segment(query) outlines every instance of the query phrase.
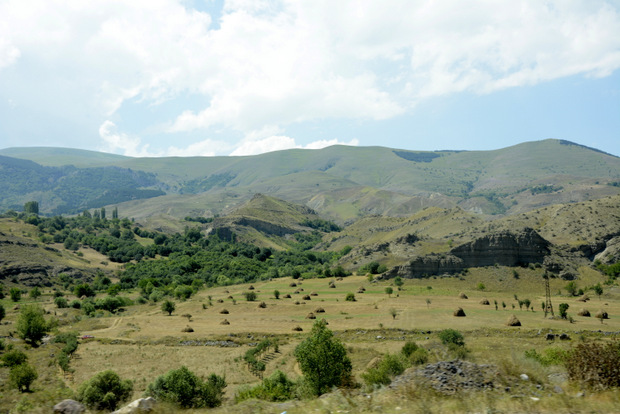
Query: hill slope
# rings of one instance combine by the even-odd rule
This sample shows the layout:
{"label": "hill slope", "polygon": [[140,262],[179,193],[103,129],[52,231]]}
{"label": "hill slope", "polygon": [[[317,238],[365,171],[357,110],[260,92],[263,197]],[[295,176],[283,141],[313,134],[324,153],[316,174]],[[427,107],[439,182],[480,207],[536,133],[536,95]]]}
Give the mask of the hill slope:
{"label": "hill slope", "polygon": [[[143,172],[154,178],[149,187],[163,190],[167,195],[121,206],[129,215],[138,219],[164,212],[181,218],[190,211],[207,216],[223,212],[248,200],[258,192],[296,203],[307,204],[320,213],[342,222],[369,214],[408,215],[428,206],[452,207],[457,205],[467,210],[487,214],[513,214],[561,202],[576,202],[618,194],[620,188],[608,185],[620,181],[620,158],[565,141],[551,140],[525,143],[499,150],[462,152],[453,151],[431,152],[406,151],[380,147],[354,147],[336,146],[318,150],[295,149],[245,157],[135,158],[100,155],[80,151],[51,149],[7,149],[0,152],[47,163],[48,168],[61,168],[70,163],[77,164],[82,157],[92,161],[91,165],[114,167],[122,171]],[[0,200],[0,207],[14,206],[25,200],[32,199],[39,201],[43,212],[53,212],[58,205],[47,201],[52,190],[43,186],[39,191],[26,194],[5,193]],[[103,201],[89,195],[92,207],[101,206]]]}

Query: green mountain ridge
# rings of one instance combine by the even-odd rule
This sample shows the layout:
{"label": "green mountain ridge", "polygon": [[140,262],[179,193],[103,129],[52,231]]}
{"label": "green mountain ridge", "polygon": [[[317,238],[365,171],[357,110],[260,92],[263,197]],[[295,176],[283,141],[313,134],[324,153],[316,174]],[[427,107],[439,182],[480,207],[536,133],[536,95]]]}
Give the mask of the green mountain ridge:
{"label": "green mountain ridge", "polygon": [[[353,221],[368,214],[406,216],[429,206],[458,207],[481,214],[510,215],[557,203],[576,202],[600,198],[620,193],[620,188],[608,185],[620,180],[620,158],[577,144],[555,139],[541,140],[492,151],[438,151],[432,152],[410,151],[379,147],[359,147],[335,146],[317,150],[294,149],[243,157],[132,158],[79,150],[44,148],[16,148],[1,150],[0,155],[9,155],[46,163],[45,168],[64,168],[68,165],[92,165],[96,168],[72,167],[81,170],[116,167],[130,174],[140,172],[150,175],[155,180],[147,186],[134,186],[134,190],[161,190],[161,194],[137,192],[132,201],[96,199],[102,195],[84,195],[90,197],[83,205],[71,206],[75,213],[86,207],[94,208],[112,204],[117,205],[131,217],[141,221],[159,214],[181,217],[192,215],[207,217],[227,212],[253,197],[258,192],[295,203],[307,205],[326,217],[341,223]],[[25,194],[5,193],[0,199],[0,208],[15,208],[29,200],[39,201],[43,213],[55,213],[59,201],[54,205],[48,201],[52,196],[49,189],[43,188]]]}

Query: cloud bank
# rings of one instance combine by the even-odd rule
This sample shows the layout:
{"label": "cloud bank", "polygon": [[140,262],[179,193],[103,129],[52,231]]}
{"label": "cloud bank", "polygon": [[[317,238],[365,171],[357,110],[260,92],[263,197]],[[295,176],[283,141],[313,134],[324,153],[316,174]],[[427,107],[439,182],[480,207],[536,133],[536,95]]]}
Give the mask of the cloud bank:
{"label": "cloud bank", "polygon": [[[11,67],[40,68],[42,82],[67,85],[63,92],[80,98],[101,119],[97,126],[104,147],[127,154],[212,155],[226,153],[240,155],[301,146],[285,133],[288,126],[310,121],[335,119],[386,120],[409,112],[426,99],[463,92],[483,94],[575,75],[603,77],[620,68],[620,9],[617,2],[598,0],[520,0],[501,2],[491,0],[459,1],[338,1],[280,1],[228,0],[217,13],[195,10],[184,0],[30,0],[4,0],[0,8],[0,76]],[[121,113],[130,105],[158,106],[174,100],[181,102],[162,119],[151,121],[176,143],[151,153],[138,137],[115,132],[114,124],[122,125]],[[237,140],[195,138],[196,134],[209,137],[217,131],[229,131]],[[182,101],[188,95],[202,97],[204,104],[184,107]],[[308,148],[340,141],[336,139],[300,145]],[[266,137],[256,133],[265,130],[281,131]],[[174,138],[194,134],[191,143]]]}

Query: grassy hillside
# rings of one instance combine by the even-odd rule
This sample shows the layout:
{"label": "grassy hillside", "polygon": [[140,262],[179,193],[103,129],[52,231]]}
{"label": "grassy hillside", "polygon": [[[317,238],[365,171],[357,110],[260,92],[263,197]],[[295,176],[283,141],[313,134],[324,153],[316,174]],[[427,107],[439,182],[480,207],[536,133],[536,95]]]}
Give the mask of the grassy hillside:
{"label": "grassy hillside", "polygon": [[[293,202],[309,205],[318,212],[342,223],[369,214],[408,215],[429,206],[453,207],[457,205],[469,211],[485,214],[513,214],[552,204],[596,199],[620,193],[620,187],[609,185],[620,181],[620,158],[562,140],[549,140],[530,142],[494,151],[434,152],[406,151],[380,147],[359,147],[335,146],[319,150],[294,149],[244,157],[132,158],[63,149],[8,149],[0,152],[59,166],[71,163],[83,166],[107,165],[154,174],[158,182],[151,186],[163,189],[168,195],[121,207],[136,213],[135,217],[158,214],[184,214],[195,207],[183,207],[185,200],[189,204],[202,204],[202,214],[219,214],[248,200],[258,192]],[[51,211],[46,204],[48,195],[31,193],[30,197],[40,201],[43,211]]]}

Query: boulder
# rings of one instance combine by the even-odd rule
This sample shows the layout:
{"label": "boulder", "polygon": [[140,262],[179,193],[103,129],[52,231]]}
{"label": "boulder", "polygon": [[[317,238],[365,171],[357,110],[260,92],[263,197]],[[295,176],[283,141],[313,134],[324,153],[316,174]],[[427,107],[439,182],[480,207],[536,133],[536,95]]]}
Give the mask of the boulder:
{"label": "boulder", "polygon": [[154,411],[157,404],[156,400],[150,396],[146,398],[141,398],[132,402],[124,407],[120,408],[120,409],[113,412],[112,414],[136,414],[149,413]]}
{"label": "boulder", "polygon": [[80,403],[74,400],[70,399],[66,399],[53,406],[53,412],[61,414],[80,414],[86,412],[86,407]]}

